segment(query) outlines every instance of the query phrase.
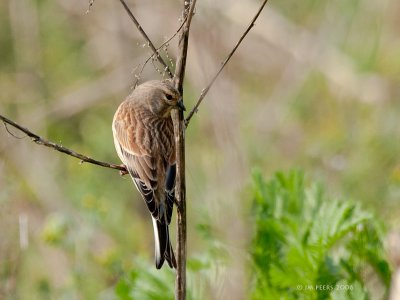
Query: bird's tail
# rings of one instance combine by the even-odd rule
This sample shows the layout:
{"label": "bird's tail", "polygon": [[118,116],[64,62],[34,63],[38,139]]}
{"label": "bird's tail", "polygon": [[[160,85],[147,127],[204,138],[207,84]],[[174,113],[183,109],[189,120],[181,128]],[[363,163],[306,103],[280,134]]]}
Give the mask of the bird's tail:
{"label": "bird's tail", "polygon": [[152,217],[154,233],[155,247],[155,258],[156,268],[159,269],[161,268],[165,260],[167,261],[168,265],[172,268],[176,268],[177,266],[175,257],[169,236],[169,229],[167,224],[165,222],[164,224]]}

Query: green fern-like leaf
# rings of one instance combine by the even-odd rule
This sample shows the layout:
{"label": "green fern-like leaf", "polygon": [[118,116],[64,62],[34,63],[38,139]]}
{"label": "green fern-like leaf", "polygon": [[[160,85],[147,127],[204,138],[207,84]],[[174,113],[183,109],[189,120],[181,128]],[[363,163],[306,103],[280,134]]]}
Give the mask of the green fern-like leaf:
{"label": "green fern-like leaf", "polygon": [[[365,279],[361,273],[367,267],[373,267],[382,284],[387,290],[390,280],[389,268],[385,259],[382,244],[383,231],[379,227],[372,214],[363,210],[353,202],[331,199],[326,196],[321,185],[315,184],[307,184],[303,172],[293,171],[287,174],[279,173],[269,182],[265,182],[260,171],[254,171],[253,176],[253,191],[254,197],[253,208],[256,227],[251,249],[254,269],[252,299],[267,299],[260,296],[279,294],[279,299],[352,299],[356,295],[364,298],[368,296]],[[337,292],[334,287],[343,282],[351,286],[352,290]]]}

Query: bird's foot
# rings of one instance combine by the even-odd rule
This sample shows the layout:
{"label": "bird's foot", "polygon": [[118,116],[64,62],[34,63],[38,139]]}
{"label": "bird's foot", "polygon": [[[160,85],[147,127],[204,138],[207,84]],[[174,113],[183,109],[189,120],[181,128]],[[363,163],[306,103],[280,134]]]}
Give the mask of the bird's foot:
{"label": "bird's foot", "polygon": [[120,167],[125,169],[119,171],[121,177],[122,176],[129,174],[129,173],[125,165],[123,164],[121,164]]}

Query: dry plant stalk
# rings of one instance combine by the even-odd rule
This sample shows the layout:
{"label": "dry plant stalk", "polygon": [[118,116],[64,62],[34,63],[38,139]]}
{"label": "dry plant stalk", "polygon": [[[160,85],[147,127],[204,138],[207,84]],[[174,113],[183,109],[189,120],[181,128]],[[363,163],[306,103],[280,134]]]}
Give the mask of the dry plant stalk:
{"label": "dry plant stalk", "polygon": [[[177,204],[177,247],[176,251],[177,257],[177,268],[175,286],[175,299],[181,300],[186,299],[186,266],[187,244],[186,207],[186,192],[185,169],[185,128],[183,112],[175,110],[172,114],[176,147],[176,178],[175,193]],[[196,0],[184,0],[182,19],[186,21],[184,26],[180,34],[178,46],[179,50],[174,78],[174,84],[183,97],[183,84],[184,80],[187,56],[188,45],[190,26],[194,10],[196,4]]]}
{"label": "dry plant stalk", "polygon": [[30,137],[32,141],[39,145],[42,145],[76,158],[80,159],[81,163],[85,162],[89,163],[108,168],[115,169],[120,171],[121,175],[127,174],[127,171],[124,165],[113,164],[96,160],[65,147],[61,145],[47,140],[34,133],[28,129],[5,117],[0,114],[0,120],[2,120],[5,126],[8,133],[14,137],[18,138],[8,130],[7,125],[8,124],[12,126],[22,132],[26,134],[26,136]]}
{"label": "dry plant stalk", "polygon": [[190,121],[194,114],[198,112],[198,108],[211,87],[224,68],[239,46],[243,40],[255,24],[255,22],[259,16],[262,11],[268,0],[264,0],[264,1],[260,7],[256,14],[251,21],[250,24],[240,38],[232,50],[227,56],[223,62],[222,62],[220,67],[206,88],[203,89],[195,105],[191,111],[189,113],[186,119],[185,120],[185,126],[187,127]]}
{"label": "dry plant stalk", "polygon": [[160,55],[158,51],[155,47],[153,43],[148,36],[136,18],[133,14],[124,0],[120,0],[121,3],[132,21],[136,26],[139,31],[148,44],[149,48],[150,47],[157,59],[163,67],[164,69],[167,73],[170,78],[172,78],[172,73],[169,68],[169,67]]}

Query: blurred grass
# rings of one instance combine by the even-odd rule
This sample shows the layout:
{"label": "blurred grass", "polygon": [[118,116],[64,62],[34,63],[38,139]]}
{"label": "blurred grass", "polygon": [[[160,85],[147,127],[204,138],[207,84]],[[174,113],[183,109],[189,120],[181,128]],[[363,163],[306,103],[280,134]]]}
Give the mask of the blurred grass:
{"label": "blurred grass", "polygon": [[[253,166],[261,167],[267,177],[277,171],[300,167],[312,178],[326,182],[329,195],[342,195],[357,200],[384,219],[388,228],[396,228],[399,224],[400,170],[399,82],[400,76],[399,3],[393,0],[377,3],[371,0],[324,2],[309,0],[304,2],[278,1],[268,5],[254,28],[217,82],[187,130],[187,158],[189,238],[189,254],[201,252],[208,244],[194,226],[209,222],[219,240],[239,257],[227,265],[217,287],[219,294],[234,299],[244,299],[247,292],[246,251],[251,236],[250,195],[244,189],[250,182],[250,171]],[[66,156],[12,137],[4,129],[0,131],[0,298],[11,299],[79,298],[88,299],[113,299],[115,282],[131,271],[138,256],[152,264],[153,250],[151,225],[145,207],[128,178],[120,178],[117,172],[85,164]],[[110,127],[113,114],[119,103],[129,93],[134,80],[135,67],[149,52],[118,2],[96,2],[90,13],[86,16],[87,3],[83,1],[7,1],[0,2],[0,112],[47,138],[98,159],[117,163]],[[210,1],[199,3],[193,25],[185,90],[186,107],[191,107],[227,51],[232,47],[245,25],[258,2],[225,0],[217,3]],[[179,3],[175,1],[158,1],[129,1],[154,43],[159,44],[178,27]],[[19,246],[19,218],[22,214],[28,217],[28,248]],[[142,79],[161,78],[149,65]],[[174,58],[176,47],[171,42],[170,55]]]}

